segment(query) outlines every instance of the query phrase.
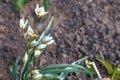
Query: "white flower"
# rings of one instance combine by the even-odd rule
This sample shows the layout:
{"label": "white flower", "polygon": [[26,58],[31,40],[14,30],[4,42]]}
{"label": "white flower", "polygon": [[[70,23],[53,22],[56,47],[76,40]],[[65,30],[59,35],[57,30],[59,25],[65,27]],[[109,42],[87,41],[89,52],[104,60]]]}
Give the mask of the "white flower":
{"label": "white flower", "polygon": [[23,63],[26,63],[28,59],[28,54],[26,52],[23,58]]}
{"label": "white flower", "polygon": [[47,14],[49,12],[45,12],[45,11],[44,7],[40,7],[38,6],[40,5],[36,4],[35,12],[38,17],[40,17]]}
{"label": "white flower", "polygon": [[39,71],[37,70],[32,70],[31,73],[32,75],[39,74]]}
{"label": "white flower", "polygon": [[30,44],[32,45],[30,46],[35,46],[37,43],[36,39],[35,41],[34,39]]}
{"label": "white flower", "polygon": [[33,28],[32,30],[31,26],[28,26],[27,34],[30,36],[32,36],[34,33]]}
{"label": "white flower", "polygon": [[90,69],[91,68],[93,67],[91,66],[92,64],[90,61],[86,60],[85,61],[86,67]]}
{"label": "white flower", "polygon": [[48,35],[49,36],[44,37],[41,42],[44,43],[45,43],[53,39],[52,37]]}
{"label": "white flower", "polygon": [[28,22],[28,20],[26,20],[23,18],[21,19],[20,20],[19,24],[21,29],[25,29],[26,26]]}
{"label": "white flower", "polygon": [[35,50],[35,52],[34,56],[36,57],[40,55],[42,51],[38,50]]}
{"label": "white flower", "polygon": [[40,80],[41,79],[43,75],[41,74],[36,74],[32,76],[32,79],[35,80]]}
{"label": "white flower", "polygon": [[47,43],[44,44],[49,45],[50,45],[54,43],[56,41],[53,40],[48,41]]}
{"label": "white flower", "polygon": [[45,44],[40,44],[37,48],[38,50],[42,50],[42,49],[46,48],[47,45]]}
{"label": "white flower", "polygon": [[43,75],[38,72],[40,71],[36,70],[32,70],[31,72],[32,76],[32,80],[37,80],[41,79]]}

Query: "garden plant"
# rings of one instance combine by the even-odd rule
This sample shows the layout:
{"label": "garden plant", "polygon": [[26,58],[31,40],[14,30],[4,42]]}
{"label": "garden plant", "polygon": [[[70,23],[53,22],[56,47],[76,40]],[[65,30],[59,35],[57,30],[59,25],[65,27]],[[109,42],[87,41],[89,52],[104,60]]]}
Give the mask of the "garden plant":
{"label": "garden plant", "polygon": [[[47,27],[46,28],[40,36],[36,35],[34,31],[30,25],[28,25],[28,20],[23,18],[20,19],[20,23],[19,24],[21,33],[23,37],[24,42],[26,46],[26,50],[23,55],[25,55],[22,58],[20,57],[17,58],[15,64],[11,65],[9,65],[9,68],[11,72],[12,78],[12,80],[17,80],[19,77],[19,80],[64,80],[68,73],[71,72],[82,72],[88,74],[91,78],[91,80],[94,80],[93,76],[93,72],[88,69],[83,65],[82,64],[86,59],[87,61],[88,57],[84,57],[70,64],[55,64],[43,66],[35,66],[35,60],[39,58],[39,56],[41,56],[43,50],[48,46],[54,43],[55,43],[55,41],[51,35],[49,34],[50,30],[52,27],[53,22],[54,18],[54,16],[52,16]],[[39,5],[37,4],[35,9],[35,13],[38,18],[40,18],[45,15],[49,13],[47,12],[46,12],[44,7],[39,7]],[[22,60],[22,66],[18,71],[19,62]]]}

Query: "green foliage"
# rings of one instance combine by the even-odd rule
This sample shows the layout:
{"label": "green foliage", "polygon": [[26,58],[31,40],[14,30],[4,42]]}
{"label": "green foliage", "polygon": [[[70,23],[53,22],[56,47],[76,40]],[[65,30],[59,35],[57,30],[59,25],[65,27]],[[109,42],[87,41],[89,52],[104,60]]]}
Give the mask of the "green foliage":
{"label": "green foliage", "polygon": [[[46,12],[47,10],[48,9],[46,0],[41,0],[42,4],[42,5],[44,8]],[[43,18],[41,19],[45,19],[45,15],[41,17]]]}
{"label": "green foliage", "polygon": [[16,80],[17,70],[18,65],[19,61],[19,58],[17,58],[15,64],[12,63],[8,64],[8,67],[12,74],[12,80]]}
{"label": "green foliage", "polygon": [[42,4],[43,8],[44,6],[45,11],[47,11],[47,4],[46,0],[41,0]]}
{"label": "green foliage", "polygon": [[[22,67],[20,70],[21,70],[18,74],[20,79],[18,80],[64,80],[68,73],[71,72],[81,72],[89,74],[92,80],[94,80],[93,77],[93,72],[89,71],[88,69],[81,65],[81,63],[85,61],[89,57],[85,57],[76,61],[72,62],[74,63],[68,64],[55,64],[42,67],[39,67],[39,68],[35,66],[35,59],[37,59],[38,55],[40,55],[43,49],[44,49],[49,45],[50,45],[55,42],[54,41],[53,39],[49,34],[50,30],[52,27],[54,16],[52,16],[50,20],[48,25],[41,35],[42,36],[36,37],[37,36],[38,36],[34,31],[31,26],[28,26],[28,30],[26,31],[25,27],[27,26],[28,20],[22,19],[20,19],[20,26],[21,32],[23,36],[23,40],[25,41],[26,48],[26,52],[24,52],[24,54],[22,55],[24,55],[22,59],[19,59],[22,60],[23,60]],[[17,57],[16,62],[13,66],[11,65],[10,64],[9,68],[12,74],[12,79],[15,80],[16,80],[18,61],[19,63],[19,60]],[[18,0],[14,2],[13,3],[17,2],[22,3],[24,3],[21,0]],[[36,9],[40,9],[38,6]],[[39,18],[43,16],[43,15],[37,17],[39,17]],[[43,1],[45,1],[44,4],[46,3],[46,0]],[[45,8],[47,9],[46,5]],[[22,2],[19,2],[20,1]],[[39,14],[39,11],[38,12]]]}
{"label": "green foliage", "polygon": [[112,75],[111,80],[116,80],[120,79],[120,63],[117,67],[117,68],[114,69],[114,73]]}
{"label": "green foliage", "polygon": [[114,71],[111,65],[103,60],[99,58],[96,58],[98,62],[99,61],[106,69],[108,74],[111,75],[112,75]]}
{"label": "green foliage", "polygon": [[39,38],[38,40],[38,44],[36,45],[39,45],[42,39],[46,36],[47,36],[47,35],[50,30],[51,29],[54,17],[55,16],[52,16],[49,23],[47,27],[43,32]]}
{"label": "green foliage", "polygon": [[15,12],[18,12],[24,5],[26,1],[27,0],[11,0],[12,8]]}
{"label": "green foliage", "polygon": [[120,64],[116,67],[118,68],[113,68],[109,63],[99,58],[97,58],[97,62],[98,61],[104,66],[107,71],[108,75],[111,76],[111,80],[118,80],[120,77]]}
{"label": "green foliage", "polygon": [[[44,74],[45,75],[49,74],[54,74],[54,78],[58,78],[60,80],[64,80],[68,73],[71,72],[81,72],[86,73],[90,75],[92,80],[94,80],[92,76],[93,72],[91,72],[83,66],[82,66],[78,64],[53,64],[55,65],[51,65],[45,66],[43,67],[38,69],[40,73]],[[81,60],[81,59],[80,58],[80,60]],[[59,75],[58,76],[58,74],[59,74]],[[52,75],[50,75],[50,76],[51,76]]]}

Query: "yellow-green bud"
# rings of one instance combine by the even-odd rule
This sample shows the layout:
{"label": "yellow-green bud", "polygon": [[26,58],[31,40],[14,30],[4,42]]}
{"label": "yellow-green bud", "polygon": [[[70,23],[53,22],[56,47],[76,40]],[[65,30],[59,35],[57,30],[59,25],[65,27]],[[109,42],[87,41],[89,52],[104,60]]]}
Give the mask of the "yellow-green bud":
{"label": "yellow-green bud", "polygon": [[91,62],[87,60],[85,62],[87,68],[90,68],[88,69],[92,68],[92,62]]}

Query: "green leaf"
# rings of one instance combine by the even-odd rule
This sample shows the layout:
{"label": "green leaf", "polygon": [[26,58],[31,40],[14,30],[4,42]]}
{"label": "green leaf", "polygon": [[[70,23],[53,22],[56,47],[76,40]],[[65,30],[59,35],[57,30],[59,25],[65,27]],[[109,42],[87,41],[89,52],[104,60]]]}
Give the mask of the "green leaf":
{"label": "green leaf", "polygon": [[88,57],[87,55],[86,57],[84,57],[78,60],[73,62],[72,64],[80,64],[89,58]]}
{"label": "green leaf", "polygon": [[[47,11],[47,4],[46,0],[41,0],[42,4],[43,8],[44,6],[45,11]],[[41,17],[43,18],[41,19],[45,19],[46,15],[45,15]]]}
{"label": "green leaf", "polygon": [[45,10],[46,12],[47,10],[47,4],[46,0],[41,0],[43,6]]}
{"label": "green leaf", "polygon": [[34,50],[32,50],[31,54],[26,64],[23,65],[20,76],[20,80],[25,80],[26,74],[26,73],[31,62],[33,61],[34,57]]}
{"label": "green leaf", "polygon": [[14,64],[13,62],[9,62],[11,63],[7,63],[9,64],[7,65],[11,73],[12,73],[13,68]]}
{"label": "green leaf", "polygon": [[[78,60],[73,62],[72,65],[79,64],[80,64],[84,61],[88,59],[88,56],[84,57]],[[59,77],[60,77],[60,80],[64,80],[68,73],[61,73]],[[92,75],[91,76],[92,78]]]}
{"label": "green leaf", "polygon": [[120,64],[119,64],[116,69],[115,69],[113,74],[111,78],[111,80],[118,80],[118,79],[120,76],[120,72],[119,67],[120,69]]}
{"label": "green leaf", "polygon": [[54,17],[55,16],[52,16],[48,25],[44,32],[42,33],[38,40],[38,44],[36,45],[39,45],[42,39],[46,36],[47,36],[47,35],[50,30],[51,29]]}
{"label": "green leaf", "polygon": [[52,77],[48,76],[50,77],[43,76],[40,80],[60,80],[58,78]]}
{"label": "green leaf", "polygon": [[50,69],[63,68],[69,67],[72,68],[77,68],[82,69],[88,72],[89,73],[90,73],[87,69],[80,65],[76,65],[68,64],[55,64],[51,65],[45,66],[41,68],[38,69],[41,71],[50,70]]}
{"label": "green leaf", "polygon": [[96,60],[102,64],[106,69],[108,74],[111,75],[113,74],[114,70],[110,64],[99,58],[96,58]]}
{"label": "green leaf", "polygon": [[12,9],[16,12],[18,12],[24,5],[26,1],[27,0],[11,0]]}
{"label": "green leaf", "polygon": [[[47,73],[51,74],[55,74],[60,73],[58,74],[63,73],[76,72],[81,72],[88,73],[91,77],[92,80],[94,80],[92,76],[93,72],[91,72],[82,66],[78,65],[68,64],[53,64],[55,65],[50,65],[37,69],[41,72],[39,73],[45,74],[49,74]],[[59,79],[62,77],[60,74]]]}
{"label": "green leaf", "polygon": [[16,76],[17,68],[19,62],[19,58],[17,58],[14,66],[13,65],[12,74],[12,80],[16,80]]}
{"label": "green leaf", "polygon": [[92,72],[88,72],[84,70],[75,68],[70,68],[72,69],[52,69],[43,71],[39,71],[43,74],[51,74],[49,73],[55,74],[65,72],[79,72],[90,73]]}

